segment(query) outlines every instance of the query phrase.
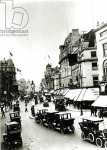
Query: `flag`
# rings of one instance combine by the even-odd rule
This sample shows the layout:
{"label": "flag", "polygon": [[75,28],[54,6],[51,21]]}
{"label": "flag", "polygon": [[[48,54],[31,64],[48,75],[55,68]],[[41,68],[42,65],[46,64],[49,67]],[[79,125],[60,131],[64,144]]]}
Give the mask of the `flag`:
{"label": "flag", "polygon": [[9,52],[10,56],[13,56],[12,52]]}
{"label": "flag", "polygon": [[21,70],[17,68],[17,72],[21,72]]}

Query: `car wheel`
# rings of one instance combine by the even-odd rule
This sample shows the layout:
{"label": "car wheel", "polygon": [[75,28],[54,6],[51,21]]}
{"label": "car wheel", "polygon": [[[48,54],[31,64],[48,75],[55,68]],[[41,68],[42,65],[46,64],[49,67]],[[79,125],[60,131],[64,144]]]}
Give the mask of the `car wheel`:
{"label": "car wheel", "polygon": [[75,131],[75,130],[74,126],[72,126],[71,128],[73,135]]}
{"label": "car wheel", "polygon": [[83,131],[81,134],[81,137],[84,141],[85,139],[85,135]]}
{"label": "car wheel", "polygon": [[95,138],[93,133],[89,133],[88,135],[89,141],[93,143]]}
{"label": "car wheel", "polygon": [[103,147],[103,140],[100,138],[96,138],[96,145],[99,147]]}
{"label": "car wheel", "polygon": [[60,132],[63,133],[65,133],[64,128],[60,128]]}

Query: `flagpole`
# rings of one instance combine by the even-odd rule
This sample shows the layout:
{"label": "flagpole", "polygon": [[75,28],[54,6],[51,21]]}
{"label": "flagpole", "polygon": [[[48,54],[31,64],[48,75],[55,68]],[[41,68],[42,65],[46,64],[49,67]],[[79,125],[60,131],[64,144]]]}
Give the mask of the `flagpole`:
{"label": "flagpole", "polygon": [[11,51],[9,51],[9,58],[11,59],[13,55]]}
{"label": "flagpole", "polygon": [[49,62],[50,58],[50,55],[48,55],[48,64],[50,64],[50,60]]}

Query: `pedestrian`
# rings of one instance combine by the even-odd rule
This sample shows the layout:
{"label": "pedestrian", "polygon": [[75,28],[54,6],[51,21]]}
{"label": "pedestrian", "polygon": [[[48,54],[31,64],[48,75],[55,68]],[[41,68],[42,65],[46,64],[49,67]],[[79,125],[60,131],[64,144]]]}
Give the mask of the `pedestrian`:
{"label": "pedestrian", "polygon": [[28,112],[27,105],[27,103],[25,103],[25,112]]}
{"label": "pedestrian", "polygon": [[95,115],[94,114],[94,109],[95,108],[91,107],[91,116]]}
{"label": "pedestrian", "polygon": [[100,118],[104,119],[103,118],[103,109],[101,109],[100,112]]}
{"label": "pedestrian", "polygon": [[94,111],[94,115],[97,116],[97,108],[95,106]]}
{"label": "pedestrian", "polygon": [[2,118],[6,117],[5,116],[5,108],[3,106],[2,111]]}
{"label": "pedestrian", "polygon": [[33,117],[35,116],[35,112],[34,105],[32,105],[31,108],[31,113]]}

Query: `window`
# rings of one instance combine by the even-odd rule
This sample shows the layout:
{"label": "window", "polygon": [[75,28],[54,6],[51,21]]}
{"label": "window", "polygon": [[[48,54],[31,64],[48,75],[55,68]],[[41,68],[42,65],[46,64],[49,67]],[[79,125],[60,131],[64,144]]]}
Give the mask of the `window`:
{"label": "window", "polygon": [[92,62],[92,70],[98,70],[97,62]]}
{"label": "window", "polygon": [[91,55],[92,59],[94,57],[98,57],[96,55],[96,51],[91,51]]}
{"label": "window", "polygon": [[103,47],[104,56],[107,56],[107,43],[105,43],[104,42]]}
{"label": "window", "polygon": [[95,86],[95,87],[99,85],[99,83],[98,76],[93,76],[93,86]]}

